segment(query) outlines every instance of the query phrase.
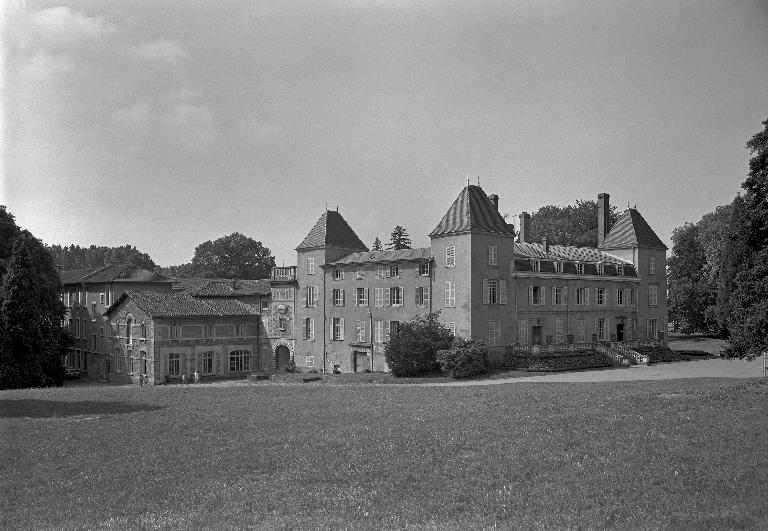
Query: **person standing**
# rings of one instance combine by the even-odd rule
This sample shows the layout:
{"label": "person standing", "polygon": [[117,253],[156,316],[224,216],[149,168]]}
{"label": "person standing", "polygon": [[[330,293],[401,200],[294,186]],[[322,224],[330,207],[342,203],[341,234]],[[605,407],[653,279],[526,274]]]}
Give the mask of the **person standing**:
{"label": "person standing", "polygon": [[182,375],[181,381],[181,385],[185,385],[186,381],[186,375],[184,372]]}
{"label": "person standing", "polygon": [[197,384],[199,383],[200,375],[199,376],[199,372],[196,368],[194,372],[194,383]]}

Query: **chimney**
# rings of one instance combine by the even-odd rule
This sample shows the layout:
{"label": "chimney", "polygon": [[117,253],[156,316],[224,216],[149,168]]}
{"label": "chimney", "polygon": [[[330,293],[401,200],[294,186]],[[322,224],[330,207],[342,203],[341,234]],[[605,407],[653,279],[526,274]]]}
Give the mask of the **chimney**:
{"label": "chimney", "polygon": [[498,211],[499,196],[495,194],[490,194],[489,199],[493,205],[494,208],[497,213]]}
{"label": "chimney", "polygon": [[603,242],[609,230],[609,214],[610,210],[609,205],[609,194],[605,193],[600,193],[597,200],[598,212],[597,246],[599,247]]}
{"label": "chimney", "polygon": [[549,245],[548,241],[546,237],[545,236],[542,240],[542,243],[545,254],[549,255]]}
{"label": "chimney", "polygon": [[527,212],[522,212],[519,217],[520,222],[519,226],[518,241],[520,243],[530,243],[531,217]]}

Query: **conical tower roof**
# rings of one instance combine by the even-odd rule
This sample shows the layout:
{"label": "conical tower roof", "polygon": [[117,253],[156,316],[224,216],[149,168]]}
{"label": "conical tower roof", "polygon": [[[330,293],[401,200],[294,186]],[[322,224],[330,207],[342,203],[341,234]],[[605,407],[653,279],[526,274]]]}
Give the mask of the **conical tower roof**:
{"label": "conical tower roof", "polygon": [[485,233],[502,234],[514,236],[514,230],[506,222],[496,209],[491,201],[479,185],[467,185],[462,191],[443,217],[439,224],[430,234],[431,238],[452,234],[475,233]]}
{"label": "conical tower roof", "polygon": [[353,251],[367,251],[369,250],[363,243],[338,211],[330,211],[326,210],[302,242],[296,249],[297,250],[326,247],[331,247],[345,249]]}
{"label": "conical tower roof", "polygon": [[617,222],[611,229],[606,237],[599,246],[600,249],[620,249],[637,247],[650,248],[667,249],[667,247],[660,239],[641,215],[636,209],[628,208],[621,216]]}

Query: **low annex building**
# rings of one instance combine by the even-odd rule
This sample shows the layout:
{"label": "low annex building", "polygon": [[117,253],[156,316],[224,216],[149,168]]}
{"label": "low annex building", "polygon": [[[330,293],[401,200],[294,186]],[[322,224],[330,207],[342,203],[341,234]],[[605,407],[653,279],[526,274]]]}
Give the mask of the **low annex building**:
{"label": "low annex building", "polygon": [[126,291],[104,313],[115,333],[109,338],[116,365],[112,378],[139,383],[140,375],[146,375],[148,384],[157,384],[178,381],[185,375],[189,378],[196,370],[204,377],[223,377],[244,376],[252,372],[267,369],[270,362],[259,353],[261,324],[259,312],[249,305],[234,299],[222,297],[214,298],[195,297],[188,294],[175,292]]}

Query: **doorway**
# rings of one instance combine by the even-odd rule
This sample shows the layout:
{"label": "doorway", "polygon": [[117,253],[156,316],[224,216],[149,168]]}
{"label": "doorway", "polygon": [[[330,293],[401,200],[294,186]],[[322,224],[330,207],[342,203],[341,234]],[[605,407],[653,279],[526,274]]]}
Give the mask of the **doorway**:
{"label": "doorway", "polygon": [[622,323],[618,323],[617,326],[617,333],[616,335],[617,341],[621,342],[624,341],[624,324]]}
{"label": "doorway", "polygon": [[291,357],[290,350],[285,345],[279,345],[275,350],[275,358],[278,371],[279,370],[290,365]]}
{"label": "doorway", "polygon": [[353,372],[364,372],[370,369],[370,360],[367,351],[353,351]]}
{"label": "doorway", "polygon": [[538,325],[534,325],[530,328],[532,328],[532,345],[542,345],[542,326]]}

